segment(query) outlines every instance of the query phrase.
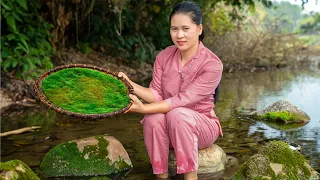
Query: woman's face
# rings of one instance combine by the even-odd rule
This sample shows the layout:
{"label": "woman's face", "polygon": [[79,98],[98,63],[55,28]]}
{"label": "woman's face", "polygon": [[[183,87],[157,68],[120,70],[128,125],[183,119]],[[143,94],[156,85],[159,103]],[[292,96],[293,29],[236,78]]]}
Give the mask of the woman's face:
{"label": "woman's face", "polygon": [[170,33],[173,43],[177,46],[179,50],[184,51],[188,50],[193,47],[196,46],[197,48],[199,40],[199,36],[202,32],[202,24],[199,25],[199,26],[195,24],[192,20],[189,15],[183,14],[176,14],[171,17],[171,24]]}

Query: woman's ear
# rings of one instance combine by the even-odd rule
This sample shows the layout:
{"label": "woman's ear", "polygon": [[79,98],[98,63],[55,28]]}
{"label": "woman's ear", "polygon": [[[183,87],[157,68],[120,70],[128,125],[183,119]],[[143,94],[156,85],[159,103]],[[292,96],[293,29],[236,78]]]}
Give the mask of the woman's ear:
{"label": "woman's ear", "polygon": [[201,23],[198,27],[199,36],[200,35],[202,34],[203,26]]}

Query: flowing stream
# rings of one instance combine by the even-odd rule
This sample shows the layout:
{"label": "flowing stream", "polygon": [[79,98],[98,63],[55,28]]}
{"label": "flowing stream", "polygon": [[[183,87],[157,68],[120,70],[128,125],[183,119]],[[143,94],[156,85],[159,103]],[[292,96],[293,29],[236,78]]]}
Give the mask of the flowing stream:
{"label": "flowing stream", "polygon": [[[239,161],[242,164],[253,155],[267,142],[271,140],[279,140],[293,142],[302,145],[302,153],[309,162],[312,167],[319,171],[320,166],[320,71],[318,68],[312,70],[259,72],[252,73],[248,72],[239,72],[231,74],[224,74],[221,84],[220,97],[215,109],[216,113],[220,120],[223,129],[224,137],[220,137],[216,143],[230,156],[236,157]],[[124,179],[137,180],[152,179],[152,171],[144,145],[142,127],[139,122],[143,116],[139,114],[127,114],[100,120],[85,120],[67,117],[48,109],[44,106],[23,109],[19,108],[13,108],[7,116],[1,117],[1,132],[13,130],[34,125],[42,125],[41,130],[21,134],[8,136],[1,139],[1,161],[3,162],[14,159],[22,160],[37,172],[42,159],[49,150],[61,143],[68,141],[97,135],[106,134],[112,135],[120,141],[126,149],[133,163],[134,168],[130,172]],[[304,126],[296,129],[286,130],[277,130],[268,126],[261,122],[245,119],[238,118],[237,112],[251,111],[261,109],[278,100],[287,100],[300,108],[310,116],[311,121]]]}

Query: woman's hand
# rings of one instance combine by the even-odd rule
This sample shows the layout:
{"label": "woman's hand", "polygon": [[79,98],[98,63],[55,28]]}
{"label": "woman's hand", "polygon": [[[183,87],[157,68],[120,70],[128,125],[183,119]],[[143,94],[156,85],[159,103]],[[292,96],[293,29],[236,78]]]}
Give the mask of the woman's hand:
{"label": "woman's hand", "polygon": [[130,94],[129,96],[130,98],[133,102],[133,104],[131,106],[125,113],[128,112],[133,112],[140,113],[144,114],[145,112],[145,105],[134,95]]}
{"label": "woman's hand", "polygon": [[131,85],[133,85],[132,82],[125,73],[121,72],[119,72],[118,75],[118,77],[122,77],[126,79]]}

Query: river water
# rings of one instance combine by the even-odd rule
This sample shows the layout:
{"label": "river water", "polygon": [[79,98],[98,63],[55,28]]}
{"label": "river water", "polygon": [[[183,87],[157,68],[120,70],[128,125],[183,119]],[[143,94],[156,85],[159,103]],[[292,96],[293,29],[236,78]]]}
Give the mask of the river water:
{"label": "river water", "polygon": [[[220,120],[223,129],[224,137],[220,137],[216,143],[225,150],[226,154],[237,158],[240,164],[242,164],[253,155],[267,142],[273,140],[279,140],[293,142],[302,145],[302,153],[309,162],[311,166],[319,171],[320,165],[320,70],[316,68],[312,70],[256,72],[252,73],[248,72],[239,72],[231,74],[224,74],[221,83],[220,98],[215,109],[216,113]],[[139,122],[143,116],[139,114],[127,114],[100,120],[85,120],[68,117],[47,109],[45,106],[38,106],[23,109],[16,107],[6,116],[1,117],[1,132],[22,128],[27,126],[38,125],[42,126],[41,130],[21,134],[8,136],[1,139],[1,162],[16,159],[22,160],[37,172],[42,159],[48,151],[57,145],[66,141],[104,134],[108,134],[113,136],[121,142],[127,150],[134,167],[124,179],[136,180],[153,179],[152,171],[144,145],[143,138],[142,127]],[[278,130],[270,127],[264,123],[238,117],[239,112],[248,112],[254,110],[259,110],[278,100],[287,100],[307,113],[311,119],[309,123],[302,127],[289,130]]]}

